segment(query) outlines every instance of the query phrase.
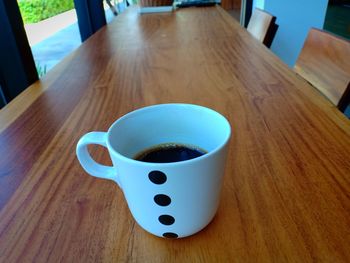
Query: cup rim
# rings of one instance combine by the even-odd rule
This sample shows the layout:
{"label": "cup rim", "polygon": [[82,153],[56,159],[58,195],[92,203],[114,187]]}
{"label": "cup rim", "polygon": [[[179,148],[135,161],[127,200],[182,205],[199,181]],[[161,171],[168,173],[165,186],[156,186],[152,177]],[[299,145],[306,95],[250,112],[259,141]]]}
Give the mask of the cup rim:
{"label": "cup rim", "polygon": [[[107,132],[107,147],[116,155],[121,159],[126,162],[137,164],[141,164],[145,166],[158,166],[163,167],[186,164],[194,163],[200,161],[209,157],[213,155],[219,151],[226,146],[231,136],[231,127],[229,122],[225,116],[218,112],[210,108],[199,105],[194,104],[180,103],[165,103],[163,104],[156,104],[139,108],[133,111],[129,112],[116,120],[110,127]],[[201,156],[188,160],[175,162],[161,163],[145,162],[133,159],[122,154],[117,151],[112,145],[110,141],[110,136],[111,132],[115,126],[117,126],[120,122],[129,117],[140,112],[153,109],[154,108],[161,108],[163,107],[188,107],[195,108],[206,111],[219,116],[227,125],[228,132],[225,139],[219,145],[209,152]]]}

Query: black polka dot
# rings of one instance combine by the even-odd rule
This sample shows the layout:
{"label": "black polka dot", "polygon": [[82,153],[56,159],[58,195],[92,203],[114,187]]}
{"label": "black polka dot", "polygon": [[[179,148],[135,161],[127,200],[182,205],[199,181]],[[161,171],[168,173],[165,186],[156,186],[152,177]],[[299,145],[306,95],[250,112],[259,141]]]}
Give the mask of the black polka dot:
{"label": "black polka dot", "polygon": [[161,223],[165,225],[171,225],[175,222],[175,218],[169,215],[160,215],[158,219],[160,222]]}
{"label": "black polka dot", "polygon": [[169,196],[162,194],[157,194],[154,198],[155,203],[161,206],[168,206],[171,202],[171,198]]}
{"label": "black polka dot", "polygon": [[167,232],[163,234],[163,237],[170,238],[176,238],[179,236],[175,233],[169,232]]}
{"label": "black polka dot", "polygon": [[151,171],[148,176],[149,176],[150,181],[154,183],[155,184],[162,184],[166,182],[167,178],[165,174],[163,172],[159,171]]}

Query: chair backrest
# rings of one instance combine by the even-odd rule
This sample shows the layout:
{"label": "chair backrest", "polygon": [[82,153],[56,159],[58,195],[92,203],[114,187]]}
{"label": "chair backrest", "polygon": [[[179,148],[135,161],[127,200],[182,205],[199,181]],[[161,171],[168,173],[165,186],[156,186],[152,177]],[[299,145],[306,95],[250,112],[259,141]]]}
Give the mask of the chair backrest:
{"label": "chair backrest", "polygon": [[350,42],[334,35],[318,29],[312,28],[309,33],[294,68],[296,72],[309,82],[328,98],[333,103],[342,111],[344,111],[350,101]]}
{"label": "chair backrest", "polygon": [[272,41],[277,29],[275,22],[276,21],[276,17],[258,8],[255,8],[251,17],[248,24],[247,29],[253,36],[261,42],[269,47],[271,45]]}

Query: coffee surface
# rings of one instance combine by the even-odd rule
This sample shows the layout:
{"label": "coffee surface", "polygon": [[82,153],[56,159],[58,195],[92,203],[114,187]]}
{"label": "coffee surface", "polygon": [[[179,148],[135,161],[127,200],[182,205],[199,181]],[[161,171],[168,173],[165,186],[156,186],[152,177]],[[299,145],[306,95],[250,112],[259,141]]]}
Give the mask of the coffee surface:
{"label": "coffee surface", "polygon": [[134,159],[145,162],[158,163],[167,163],[184,161],[196,158],[206,154],[206,151],[194,146],[192,146],[181,144],[177,144],[161,144],[145,150],[136,155]]}

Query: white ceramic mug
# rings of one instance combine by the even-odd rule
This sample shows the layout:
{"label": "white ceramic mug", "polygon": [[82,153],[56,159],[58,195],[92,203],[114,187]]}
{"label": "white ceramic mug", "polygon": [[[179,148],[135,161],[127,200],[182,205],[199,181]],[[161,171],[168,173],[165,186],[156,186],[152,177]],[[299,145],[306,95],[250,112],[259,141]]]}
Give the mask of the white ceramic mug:
{"label": "white ceramic mug", "polygon": [[[200,106],[188,104],[161,104],[139,109],[129,113],[120,118],[109,128],[108,132],[91,132],[84,135],[78,142],[76,151],[78,159],[86,172],[93,176],[112,180],[118,184],[123,191],[131,213],[139,225],[152,234],[162,237],[173,238],[189,236],[203,229],[212,219],[217,211],[229,140],[231,132],[229,123],[225,117],[213,110]],[[207,153],[197,158],[184,161],[165,163],[156,163],[144,162],[133,159],[136,155],[146,149],[164,143],[177,143],[196,146],[207,151]],[[98,144],[107,148],[114,166],[106,166],[96,163],[91,157],[86,147],[90,144]]]}

